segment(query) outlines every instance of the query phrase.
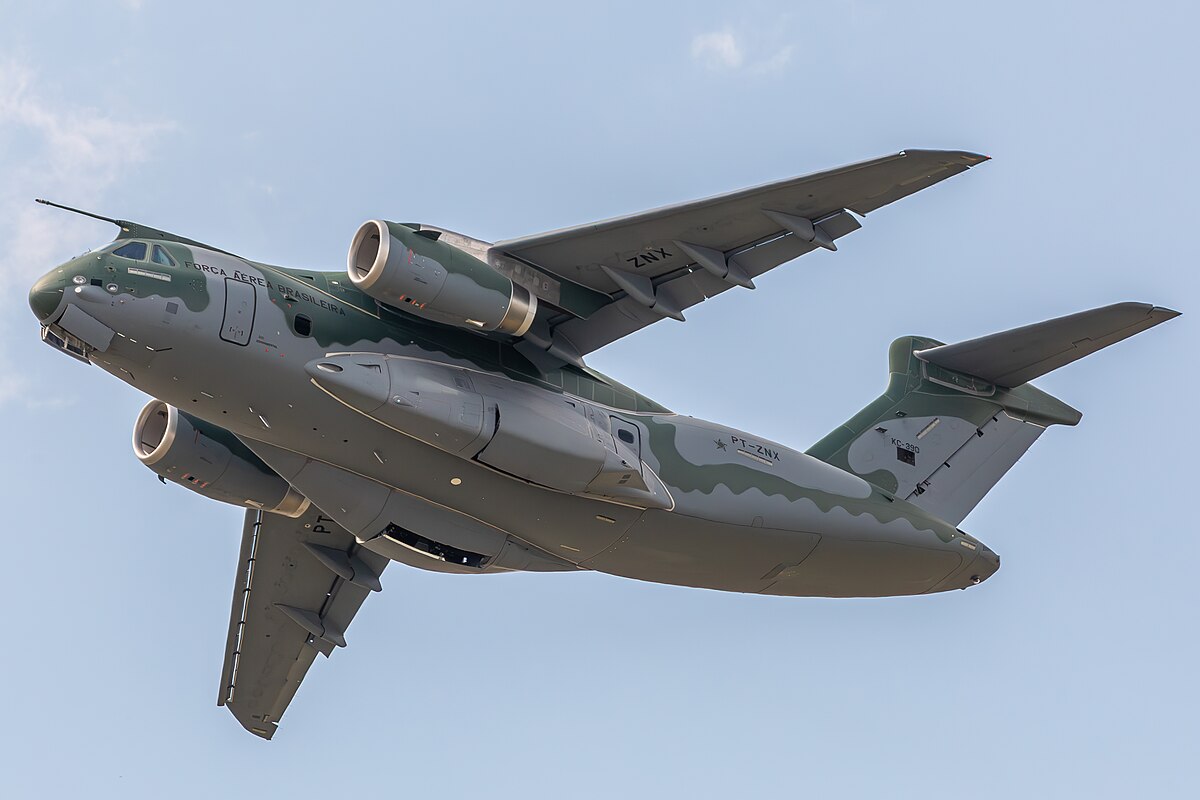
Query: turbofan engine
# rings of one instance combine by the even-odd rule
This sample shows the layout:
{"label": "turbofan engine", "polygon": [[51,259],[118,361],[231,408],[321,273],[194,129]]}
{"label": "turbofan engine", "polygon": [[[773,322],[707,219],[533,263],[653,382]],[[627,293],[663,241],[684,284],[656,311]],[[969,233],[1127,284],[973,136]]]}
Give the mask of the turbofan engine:
{"label": "turbofan engine", "polygon": [[483,261],[438,239],[438,232],[418,229],[408,225],[372,219],[361,226],[354,237],[348,255],[348,276],[356,287],[377,300],[397,309],[434,321],[476,331],[496,331],[517,336],[523,336],[533,323],[537,308],[537,298]]}
{"label": "turbofan engine", "polygon": [[133,433],[133,448],[138,459],[162,478],[176,483],[213,500],[297,518],[308,509],[309,501],[262,461],[230,432],[202,421],[157,399],[144,406],[137,419]]}

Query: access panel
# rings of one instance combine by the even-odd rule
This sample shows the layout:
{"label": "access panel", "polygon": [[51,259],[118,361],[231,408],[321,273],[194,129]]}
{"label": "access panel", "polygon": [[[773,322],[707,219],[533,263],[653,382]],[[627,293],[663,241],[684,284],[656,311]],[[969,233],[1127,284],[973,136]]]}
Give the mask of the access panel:
{"label": "access panel", "polygon": [[249,345],[252,332],[256,306],[256,293],[254,285],[227,277],[225,281],[225,306],[220,338],[226,341],[243,346]]}

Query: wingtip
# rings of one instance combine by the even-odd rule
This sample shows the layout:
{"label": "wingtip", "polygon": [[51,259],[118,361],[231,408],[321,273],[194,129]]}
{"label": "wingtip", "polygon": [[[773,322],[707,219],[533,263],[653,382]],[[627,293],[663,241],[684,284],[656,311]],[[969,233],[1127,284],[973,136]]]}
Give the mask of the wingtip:
{"label": "wingtip", "polygon": [[899,156],[914,156],[918,154],[932,155],[949,159],[947,163],[959,162],[965,164],[969,167],[992,160],[990,156],[969,151],[941,150],[918,148],[907,148],[900,151]]}
{"label": "wingtip", "polygon": [[1127,301],[1120,303],[1114,304],[1113,308],[1123,308],[1131,310],[1140,310],[1145,313],[1148,318],[1152,319],[1158,324],[1182,315],[1182,312],[1169,308],[1153,304],[1133,301]]}
{"label": "wingtip", "polygon": [[1156,317],[1160,317],[1162,322],[1182,315],[1182,312],[1172,309],[1164,307],[1154,306],[1151,310],[1150,314]]}

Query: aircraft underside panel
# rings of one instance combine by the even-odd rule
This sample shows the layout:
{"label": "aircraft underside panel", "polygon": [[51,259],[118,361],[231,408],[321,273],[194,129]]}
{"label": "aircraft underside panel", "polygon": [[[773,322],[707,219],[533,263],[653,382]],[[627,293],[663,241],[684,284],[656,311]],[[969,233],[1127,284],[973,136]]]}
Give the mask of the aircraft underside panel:
{"label": "aircraft underside panel", "polygon": [[467,515],[329,464],[315,460],[260,442],[246,440],[247,445],[314,503],[328,510],[328,514],[369,550],[405,564],[432,571],[461,574],[473,574],[514,571],[562,571],[579,569],[576,565],[513,538],[503,531]]}
{"label": "aircraft underside panel", "polygon": [[648,512],[632,526],[622,540],[583,565],[591,569],[655,582],[741,592],[761,592],[770,586],[784,570],[793,569],[803,562],[822,538],[815,534],[730,525],[672,513]]}

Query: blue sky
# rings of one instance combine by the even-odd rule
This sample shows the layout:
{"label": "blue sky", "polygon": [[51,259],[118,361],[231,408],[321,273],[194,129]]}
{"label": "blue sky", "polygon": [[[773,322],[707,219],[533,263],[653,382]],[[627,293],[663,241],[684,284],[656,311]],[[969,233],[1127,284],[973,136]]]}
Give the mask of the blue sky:
{"label": "blue sky", "polygon": [[[406,792],[444,796],[549,797],[794,795],[836,797],[1188,796],[1196,739],[1195,448],[1191,441],[1200,285],[1195,273],[1197,12],[1190,3],[714,3],[169,4],[163,1],[0,3],[0,410],[9,436],[3,472],[9,653],[0,670],[7,691],[0,735],[0,795],[130,797]],[[1038,381],[1086,414],[1079,429],[1051,429],[962,525],[1002,554],[1003,570],[971,592],[863,602],[755,597],[658,586],[599,575],[438,576],[396,566],[349,631],[350,648],[315,664],[273,743],[251,738],[215,703],[242,513],[158,482],[130,453],[129,433],[144,396],[41,345],[24,296],[36,275],[113,235],[112,227],[33,205],[37,195],[166,228],[269,262],[338,270],[356,225],[369,217],[426,221],[494,240],[607,217],[893,152],[911,146],[987,152],[995,161],[870,216],[836,253],[814,253],[722,298],[596,353],[593,365],[672,408],[806,448],[884,388],[887,343],[904,333],[956,340],[1102,304],[1133,299],[1179,308],[1186,316]]]}

